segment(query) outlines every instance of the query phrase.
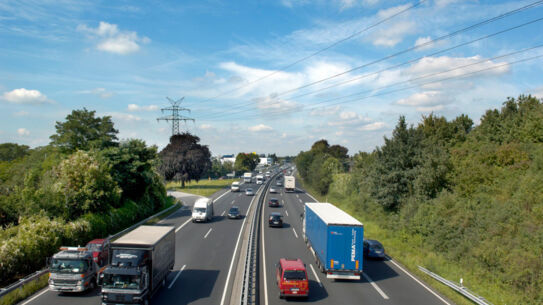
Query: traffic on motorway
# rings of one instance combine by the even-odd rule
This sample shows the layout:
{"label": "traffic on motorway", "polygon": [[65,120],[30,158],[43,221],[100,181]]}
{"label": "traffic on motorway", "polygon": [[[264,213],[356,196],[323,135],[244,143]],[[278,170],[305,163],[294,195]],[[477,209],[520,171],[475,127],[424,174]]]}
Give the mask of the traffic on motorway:
{"label": "traffic on motorway", "polygon": [[[386,289],[393,282],[411,282],[386,260],[365,260],[363,257],[385,259],[384,246],[374,240],[364,240],[364,227],[358,220],[329,203],[320,203],[297,187],[292,168],[279,168],[273,171],[254,175],[245,174],[242,181],[233,183],[231,187],[209,198],[189,196],[182,199],[191,206],[174,213],[155,226],[141,226],[114,240],[100,239],[92,241],[85,247],[63,247],[51,260],[49,287],[21,304],[173,304],[239,304],[234,288],[238,287],[235,266],[240,258],[240,241],[246,219],[256,198],[264,195],[261,218],[261,268],[259,284],[261,288],[259,299],[262,304],[276,304],[293,298],[325,304],[351,304],[362,298],[373,300],[372,304],[380,304],[384,300],[390,300],[389,294],[398,295],[394,304],[412,304],[402,302],[411,299],[413,294]],[[410,289],[419,290],[420,295],[413,299],[421,304],[443,304],[440,300],[410,283],[403,283]]]}

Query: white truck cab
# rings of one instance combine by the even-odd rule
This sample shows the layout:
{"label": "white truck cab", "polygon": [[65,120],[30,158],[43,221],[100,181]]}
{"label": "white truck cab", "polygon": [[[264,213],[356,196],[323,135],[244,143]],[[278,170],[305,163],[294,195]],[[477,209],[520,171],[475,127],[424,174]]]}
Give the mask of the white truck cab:
{"label": "white truck cab", "polygon": [[237,182],[233,182],[231,186],[231,191],[234,192],[239,192],[240,190],[240,183],[236,181]]}
{"label": "white truck cab", "polygon": [[194,204],[192,212],[192,222],[204,222],[212,220],[213,216],[213,202],[214,201],[209,198],[202,198],[197,200]]}

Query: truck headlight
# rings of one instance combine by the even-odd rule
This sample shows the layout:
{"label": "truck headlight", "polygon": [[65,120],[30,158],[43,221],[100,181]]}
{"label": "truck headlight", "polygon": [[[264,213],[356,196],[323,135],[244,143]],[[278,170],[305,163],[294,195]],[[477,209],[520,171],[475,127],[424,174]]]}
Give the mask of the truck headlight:
{"label": "truck headlight", "polygon": [[83,284],[83,283],[84,282],[80,280],[76,282],[78,283],[75,285],[80,286]]}

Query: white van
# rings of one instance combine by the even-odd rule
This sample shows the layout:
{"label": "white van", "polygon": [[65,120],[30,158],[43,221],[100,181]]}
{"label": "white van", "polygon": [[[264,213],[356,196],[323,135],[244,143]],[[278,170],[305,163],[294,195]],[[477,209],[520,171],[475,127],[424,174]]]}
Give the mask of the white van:
{"label": "white van", "polygon": [[202,198],[197,200],[194,204],[192,212],[192,222],[200,221],[198,222],[204,222],[212,220],[213,216],[213,200],[212,200],[208,198]]}
{"label": "white van", "polygon": [[231,186],[231,191],[234,192],[239,192],[240,190],[240,183],[236,181],[237,182],[233,182]]}

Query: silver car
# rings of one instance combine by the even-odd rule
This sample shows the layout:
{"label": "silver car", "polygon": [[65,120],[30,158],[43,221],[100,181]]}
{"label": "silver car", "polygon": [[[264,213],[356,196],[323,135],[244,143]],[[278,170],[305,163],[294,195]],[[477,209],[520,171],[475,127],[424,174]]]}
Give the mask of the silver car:
{"label": "silver car", "polygon": [[277,193],[277,189],[274,187],[270,187],[269,191],[271,192],[269,193]]}
{"label": "silver car", "polygon": [[253,192],[252,188],[247,188],[245,191],[245,195],[250,196],[254,196],[254,192]]}

